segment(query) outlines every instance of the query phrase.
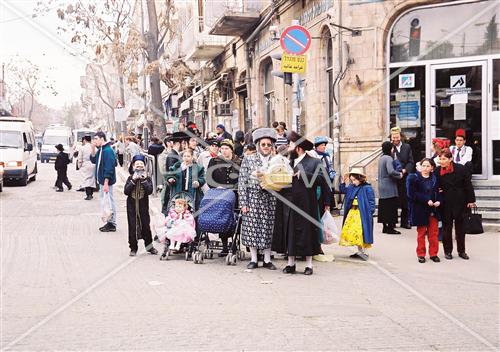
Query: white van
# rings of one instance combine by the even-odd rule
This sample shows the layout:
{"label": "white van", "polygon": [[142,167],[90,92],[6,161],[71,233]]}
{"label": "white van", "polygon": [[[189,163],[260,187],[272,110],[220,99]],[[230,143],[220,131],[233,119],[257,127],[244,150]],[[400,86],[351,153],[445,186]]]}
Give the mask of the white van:
{"label": "white van", "polygon": [[71,162],[73,158],[73,135],[71,129],[67,127],[63,126],[49,126],[45,131],[43,135],[42,150],[41,149],[40,159],[42,163],[47,162],[51,160],[55,160],[57,156],[58,152],[55,147],[55,146],[59,144],[63,145],[64,152],[68,154]]}
{"label": "white van", "polygon": [[37,172],[37,150],[33,127],[30,121],[23,118],[15,117],[0,117],[0,165],[2,165],[4,170],[4,181],[18,181],[23,185],[27,185],[29,179],[35,181]]}

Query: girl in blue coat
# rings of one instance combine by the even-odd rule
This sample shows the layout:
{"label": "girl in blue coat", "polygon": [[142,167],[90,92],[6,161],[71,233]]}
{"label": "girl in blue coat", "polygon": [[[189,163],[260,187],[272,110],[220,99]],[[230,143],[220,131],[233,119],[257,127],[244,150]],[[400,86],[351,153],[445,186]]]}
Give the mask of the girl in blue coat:
{"label": "girl in blue coat", "polygon": [[[365,249],[370,247],[373,243],[373,216],[375,209],[375,198],[373,190],[361,168],[352,168],[349,174],[345,177],[344,182],[340,186],[340,192],[345,193],[344,206],[344,218],[339,245],[344,246],[357,246],[358,252],[349,257],[356,259],[368,260],[368,256],[365,252]],[[348,187],[344,184],[350,181]]]}

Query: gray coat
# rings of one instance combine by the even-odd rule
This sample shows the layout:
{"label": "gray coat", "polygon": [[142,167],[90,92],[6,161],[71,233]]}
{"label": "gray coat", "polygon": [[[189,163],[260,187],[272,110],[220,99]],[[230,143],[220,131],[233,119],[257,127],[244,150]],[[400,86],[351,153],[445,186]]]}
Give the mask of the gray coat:
{"label": "gray coat", "polygon": [[398,197],[398,193],[397,182],[401,177],[401,173],[396,171],[393,166],[393,158],[388,155],[382,155],[379,161],[378,170],[378,183],[379,199],[386,199],[396,197]]}

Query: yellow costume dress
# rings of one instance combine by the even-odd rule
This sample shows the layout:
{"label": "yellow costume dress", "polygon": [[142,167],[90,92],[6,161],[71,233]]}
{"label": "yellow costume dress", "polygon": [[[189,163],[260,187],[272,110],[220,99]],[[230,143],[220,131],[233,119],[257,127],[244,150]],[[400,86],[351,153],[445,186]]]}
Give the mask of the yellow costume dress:
{"label": "yellow costume dress", "polygon": [[361,215],[358,205],[357,197],[353,201],[351,209],[349,209],[346,219],[342,228],[340,238],[339,245],[344,246],[360,246],[364,248],[368,248],[372,246],[369,244],[365,244],[363,240],[363,233]]}

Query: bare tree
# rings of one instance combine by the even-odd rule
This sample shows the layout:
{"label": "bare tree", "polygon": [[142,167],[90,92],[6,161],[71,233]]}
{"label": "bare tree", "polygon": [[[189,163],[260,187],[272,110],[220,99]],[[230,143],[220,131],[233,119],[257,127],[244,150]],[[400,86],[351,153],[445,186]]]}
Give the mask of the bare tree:
{"label": "bare tree", "polygon": [[41,71],[38,65],[34,64],[28,59],[17,56],[9,62],[6,67],[6,82],[8,94],[8,100],[12,105],[18,102],[25,101],[23,97],[28,96],[30,100],[29,107],[23,114],[27,114],[27,118],[31,119],[36,98],[40,96],[43,89],[48,90],[54,95],[58,95],[53,85],[53,82],[46,77]]}

